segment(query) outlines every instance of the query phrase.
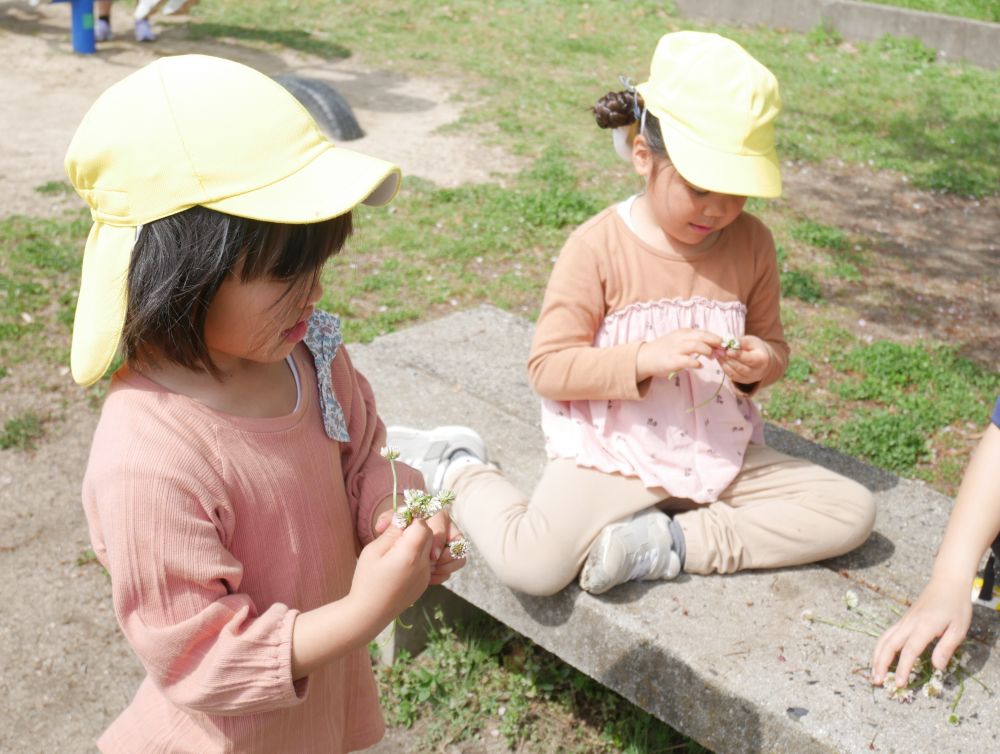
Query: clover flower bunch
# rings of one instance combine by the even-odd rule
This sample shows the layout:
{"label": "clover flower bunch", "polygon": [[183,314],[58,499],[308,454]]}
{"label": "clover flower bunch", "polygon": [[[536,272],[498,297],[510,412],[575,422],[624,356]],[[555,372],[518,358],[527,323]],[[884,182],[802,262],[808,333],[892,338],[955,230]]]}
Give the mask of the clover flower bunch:
{"label": "clover flower bunch", "polygon": [[[385,446],[381,448],[380,455],[389,461],[393,480],[393,489],[392,496],[394,525],[401,529],[405,529],[416,519],[427,520],[451,505],[456,498],[451,490],[441,490],[434,496],[422,490],[410,489],[403,490],[403,505],[398,505],[398,478],[394,462],[400,457],[399,450]],[[453,559],[463,559],[467,557],[469,550],[467,541],[463,538],[457,538],[447,544]]]}
{"label": "clover flower bunch", "polygon": [[[956,710],[964,693],[966,678],[980,685],[992,697],[992,690],[968,670],[969,654],[965,648],[969,641],[965,641],[955,653],[944,670],[934,668],[931,659],[932,648],[928,647],[915,662],[905,685],[897,681],[894,671],[888,672],[883,682],[883,688],[888,698],[903,704],[912,703],[919,694],[928,699],[945,701],[946,688],[957,688],[954,698],[949,705],[948,724],[959,725],[962,720]],[[820,623],[878,638],[889,627],[861,609],[861,601],[857,591],[849,590],[844,594],[844,603],[849,613],[861,619],[862,623],[844,623],[818,617],[810,610],[804,610],[800,617],[807,624]],[[890,608],[898,616],[903,613],[890,604]]]}

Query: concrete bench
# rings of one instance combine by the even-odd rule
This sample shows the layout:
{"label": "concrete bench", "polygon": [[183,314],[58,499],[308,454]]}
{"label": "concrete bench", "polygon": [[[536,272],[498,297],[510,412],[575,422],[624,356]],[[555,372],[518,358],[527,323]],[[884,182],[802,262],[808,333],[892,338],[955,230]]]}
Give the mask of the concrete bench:
{"label": "concrete bench", "polygon": [[[888,624],[905,600],[914,598],[926,581],[951,501],[919,483],[898,478],[769,426],[768,443],[786,452],[812,459],[857,479],[877,492],[877,529],[867,544],[852,554],[809,567],[711,577],[683,576],[675,582],[627,584],[597,598],[572,585],[551,598],[532,598],[505,588],[473,554],[468,566],[447,584],[448,592],[481,609],[714,752],[968,752],[1000,751],[1000,716],[996,698],[969,680],[958,707],[961,725],[948,725],[947,718],[956,689],[948,689],[943,700],[918,697],[909,705],[896,702],[868,684],[865,673],[875,638],[837,627],[803,621],[803,610],[840,623],[863,624],[844,604],[848,588],[858,592],[863,610]],[[351,348],[353,360],[373,384],[385,421],[425,427],[445,423],[471,424],[484,435],[491,453],[514,481],[530,492],[545,462],[538,420],[538,403],[527,383],[525,369],[532,323],[489,306],[446,317]],[[1000,664],[990,656],[1000,629],[1000,617],[985,608],[975,608],[970,671],[991,689],[1000,690]],[[407,642],[406,631],[397,627],[396,642]]]}

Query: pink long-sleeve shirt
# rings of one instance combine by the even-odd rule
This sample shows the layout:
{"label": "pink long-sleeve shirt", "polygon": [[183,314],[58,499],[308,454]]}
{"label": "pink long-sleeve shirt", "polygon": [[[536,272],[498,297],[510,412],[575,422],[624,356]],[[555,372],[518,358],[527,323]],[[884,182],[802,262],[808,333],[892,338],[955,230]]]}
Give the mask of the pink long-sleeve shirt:
{"label": "pink long-sleeve shirt", "polygon": [[[97,742],[104,752],[345,752],[373,745],[385,732],[370,660],[364,647],[295,682],[291,673],[291,635],[297,614],[342,598],[349,592],[360,546],[372,540],[371,517],[377,503],[392,492],[391,470],[379,452],[386,439],[369,384],[353,367],[343,346],[331,365],[334,392],[342,408],[351,441],[335,442],[324,433],[312,357],[303,345],[293,353],[301,380],[301,403],[293,414],[273,419],[229,416],[165,389],[125,367],[114,376],[94,438],[83,487],[83,501],[94,550],[110,574],[115,615],[147,673],[132,702]],[[419,473],[400,465],[400,488],[424,486]]]}

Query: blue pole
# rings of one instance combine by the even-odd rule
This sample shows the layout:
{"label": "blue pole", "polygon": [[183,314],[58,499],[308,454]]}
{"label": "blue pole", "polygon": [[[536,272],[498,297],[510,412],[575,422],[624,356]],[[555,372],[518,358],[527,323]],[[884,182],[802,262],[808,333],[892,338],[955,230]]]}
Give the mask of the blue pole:
{"label": "blue pole", "polygon": [[[73,50],[78,53],[85,54],[92,54],[96,52],[96,44],[94,30],[94,15],[93,10],[94,0],[69,0],[71,7],[71,38]],[[55,2],[66,2],[67,0],[52,0]]]}

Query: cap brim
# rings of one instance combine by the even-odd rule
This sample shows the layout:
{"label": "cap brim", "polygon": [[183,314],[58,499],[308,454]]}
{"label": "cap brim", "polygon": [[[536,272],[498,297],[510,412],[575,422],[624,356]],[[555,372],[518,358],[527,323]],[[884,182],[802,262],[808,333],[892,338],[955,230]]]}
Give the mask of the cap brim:
{"label": "cap brim", "polygon": [[[202,206],[237,216],[269,222],[296,224],[318,222],[342,215],[362,203],[374,206],[384,205],[393,199],[400,187],[401,173],[398,167],[380,159],[331,145],[303,168],[277,182],[253,191],[207,203]],[[101,379],[113,361],[119,345],[127,301],[127,278],[131,255],[136,239],[136,227],[118,227],[95,221],[85,247],[72,339],[71,369],[74,380],[82,386],[88,386]]]}
{"label": "cap brim", "polygon": [[373,206],[381,206],[392,200],[398,191],[401,180],[401,170],[392,163],[361,153],[331,145],[301,169],[276,182],[255,190],[203,204],[208,208],[234,215],[263,221],[296,224],[318,222],[342,215],[362,203]]}
{"label": "cap brim", "polygon": [[136,227],[113,227],[97,221],[92,227],[86,245],[83,258],[80,287],[73,328],[71,354],[71,370],[74,381],[85,387],[97,382],[109,368],[118,349],[127,301],[127,278],[131,254],[136,238]]}
{"label": "cap brim", "polygon": [[782,192],[780,166],[775,148],[764,154],[742,154],[718,151],[693,140],[682,131],[671,128],[667,118],[659,118],[661,130],[672,163],[685,180],[701,189],[727,194],[750,197],[773,198],[779,197]]}

